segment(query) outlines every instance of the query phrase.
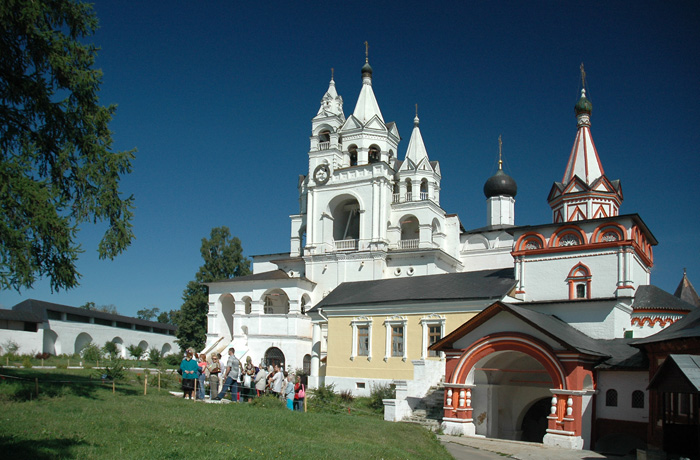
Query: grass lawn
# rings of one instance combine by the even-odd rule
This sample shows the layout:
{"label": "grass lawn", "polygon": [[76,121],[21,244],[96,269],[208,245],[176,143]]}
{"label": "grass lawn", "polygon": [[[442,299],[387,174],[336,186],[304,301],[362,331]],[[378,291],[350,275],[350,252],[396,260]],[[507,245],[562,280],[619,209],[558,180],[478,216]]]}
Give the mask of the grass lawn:
{"label": "grass lawn", "polygon": [[[119,385],[114,395],[109,385],[102,386],[85,373],[81,375],[59,370],[49,373],[30,370],[0,369],[0,374],[27,377],[51,378],[55,380],[77,380],[81,382],[68,386],[48,383],[42,380],[39,400],[19,402],[6,400],[10,385],[17,385],[7,378],[0,381],[0,420],[0,452],[9,453],[12,459],[43,459],[66,458],[112,459],[255,458],[307,459],[311,458],[408,459],[447,459],[451,458],[433,434],[420,427],[407,424],[384,422],[380,417],[317,413],[297,413],[282,409],[266,408],[244,404],[212,404],[196,403],[171,396],[165,391],[150,388],[147,396],[143,396],[143,386]],[[34,382],[27,382],[27,386],[33,390]]]}

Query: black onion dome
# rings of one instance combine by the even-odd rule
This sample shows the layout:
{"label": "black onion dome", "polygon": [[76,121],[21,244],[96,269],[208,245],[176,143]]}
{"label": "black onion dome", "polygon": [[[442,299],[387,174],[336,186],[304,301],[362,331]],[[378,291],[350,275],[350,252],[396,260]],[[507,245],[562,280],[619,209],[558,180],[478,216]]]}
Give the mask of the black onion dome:
{"label": "black onion dome", "polygon": [[367,61],[363,66],[361,70],[361,71],[363,75],[367,73],[367,75],[368,73],[371,77],[373,70],[369,63]]}
{"label": "black onion dome", "polygon": [[517,193],[517,185],[514,179],[503,172],[500,168],[494,175],[487,180],[483,188],[485,196],[488,198],[504,195],[506,196],[515,197]]}
{"label": "black onion dome", "polygon": [[586,113],[591,114],[592,110],[592,103],[586,97],[584,92],[582,92],[582,95],[578,101],[575,106],[575,112],[577,116],[582,113]]}

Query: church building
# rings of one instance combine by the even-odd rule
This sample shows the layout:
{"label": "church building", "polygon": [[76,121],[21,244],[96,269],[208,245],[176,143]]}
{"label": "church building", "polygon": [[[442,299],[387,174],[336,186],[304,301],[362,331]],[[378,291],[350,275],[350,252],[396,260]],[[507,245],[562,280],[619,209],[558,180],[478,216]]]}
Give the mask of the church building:
{"label": "church building", "polygon": [[436,386],[444,388],[442,427],[448,433],[526,440],[578,449],[617,442],[613,434],[646,440],[649,417],[649,364],[644,351],[630,342],[662,331],[697,307],[649,284],[656,238],[638,214],[621,214],[622,185],[606,175],[591,134],[592,105],[587,96],[583,70],[581,95],[575,106],[576,124],[575,139],[562,180],[553,182],[547,200],[552,212],[551,224],[515,226],[516,181],[500,169],[485,182],[485,226],[469,230],[440,204],[442,171],[436,155],[431,161],[417,112],[404,154],[397,124],[385,121],[373,89],[373,70],[366,56],[355,109],[346,117],[333,77],[311,124],[307,173],[298,179],[299,212],[291,216],[289,253],[254,256],[253,275],[210,283],[207,351],[222,350],[231,345],[257,362],[282,363],[288,369],[302,369],[310,373],[310,385],[333,384],[336,390],[367,396],[376,385],[396,385],[397,399],[385,401],[387,419],[400,420],[412,414],[416,402]]}

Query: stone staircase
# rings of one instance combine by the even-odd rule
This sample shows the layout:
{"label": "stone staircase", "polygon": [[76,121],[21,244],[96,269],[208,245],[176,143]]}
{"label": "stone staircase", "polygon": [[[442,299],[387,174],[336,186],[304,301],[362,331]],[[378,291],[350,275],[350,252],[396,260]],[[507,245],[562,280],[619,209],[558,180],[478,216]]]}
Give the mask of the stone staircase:
{"label": "stone staircase", "polygon": [[427,394],[422,398],[409,398],[409,404],[414,408],[411,416],[403,419],[403,422],[419,424],[431,431],[435,432],[439,430],[441,425],[443,414],[443,409],[445,389],[441,381],[437,386],[431,387]]}

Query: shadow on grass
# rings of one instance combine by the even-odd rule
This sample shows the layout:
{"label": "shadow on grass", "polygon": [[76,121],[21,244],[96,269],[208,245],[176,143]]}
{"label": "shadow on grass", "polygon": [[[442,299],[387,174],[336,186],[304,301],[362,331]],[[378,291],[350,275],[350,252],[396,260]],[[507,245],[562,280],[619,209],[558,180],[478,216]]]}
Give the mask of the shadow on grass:
{"label": "shadow on grass", "polygon": [[[9,377],[0,377],[0,399],[22,402],[36,399],[36,379],[38,379],[40,398],[60,397],[70,395],[93,399],[97,398],[96,394],[97,390],[112,390],[111,382],[104,382],[92,374],[81,375],[64,372],[49,372],[38,370],[1,368],[0,373]],[[114,391],[121,395],[135,395],[140,392],[133,387],[117,384]]]}
{"label": "shadow on grass", "polygon": [[71,449],[76,446],[89,444],[83,440],[71,439],[50,439],[28,440],[21,440],[11,436],[0,435],[0,452],[11,453],[12,460],[25,459],[37,459],[39,460],[60,458],[65,459],[76,458]]}

